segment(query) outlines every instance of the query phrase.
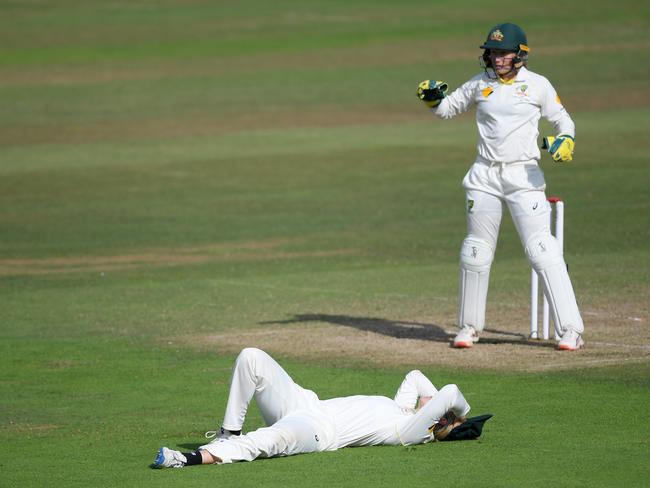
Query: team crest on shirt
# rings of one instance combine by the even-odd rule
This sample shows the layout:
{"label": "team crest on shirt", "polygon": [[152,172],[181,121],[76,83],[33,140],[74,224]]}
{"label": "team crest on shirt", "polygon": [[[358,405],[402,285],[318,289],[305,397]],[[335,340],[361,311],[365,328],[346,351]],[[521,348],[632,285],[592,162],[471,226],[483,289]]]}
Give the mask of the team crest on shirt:
{"label": "team crest on shirt", "polygon": [[517,96],[524,97],[522,96],[527,96],[529,95],[528,90],[529,86],[526,84],[524,84],[517,87],[515,92]]}
{"label": "team crest on shirt", "polygon": [[498,29],[497,29],[491,33],[490,36],[490,40],[501,42],[504,37],[503,33]]}

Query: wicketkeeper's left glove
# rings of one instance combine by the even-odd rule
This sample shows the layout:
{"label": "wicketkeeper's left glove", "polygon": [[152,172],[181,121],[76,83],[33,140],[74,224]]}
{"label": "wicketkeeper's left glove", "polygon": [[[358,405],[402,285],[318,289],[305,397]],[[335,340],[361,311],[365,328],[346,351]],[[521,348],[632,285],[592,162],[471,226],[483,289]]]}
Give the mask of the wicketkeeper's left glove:
{"label": "wicketkeeper's left glove", "polygon": [[417,95],[420,100],[421,100],[431,108],[436,107],[445,98],[448,88],[448,84],[442,81],[426,80],[418,84]]}
{"label": "wicketkeeper's left glove", "polygon": [[574,138],[569,135],[562,134],[556,137],[550,136],[543,139],[542,148],[548,150],[555,162],[571,162],[575,145]]}

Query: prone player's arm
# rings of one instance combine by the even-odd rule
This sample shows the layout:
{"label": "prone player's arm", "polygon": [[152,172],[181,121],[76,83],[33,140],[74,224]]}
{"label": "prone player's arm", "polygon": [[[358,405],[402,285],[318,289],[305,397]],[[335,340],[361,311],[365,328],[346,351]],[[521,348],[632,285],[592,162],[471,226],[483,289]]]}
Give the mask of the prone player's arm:
{"label": "prone player's arm", "polygon": [[416,404],[419,398],[421,402],[422,398],[434,396],[437,392],[436,388],[426,376],[418,370],[413,370],[406,375],[393,400],[401,407],[410,408],[416,408]]}
{"label": "prone player's arm", "polygon": [[406,445],[419,444],[431,439],[432,428],[447,411],[452,410],[457,417],[464,417],[470,412],[470,407],[459,388],[453,384],[445,386],[434,396],[419,410],[415,414],[408,418],[404,424],[400,425],[399,432],[399,437],[402,444]]}

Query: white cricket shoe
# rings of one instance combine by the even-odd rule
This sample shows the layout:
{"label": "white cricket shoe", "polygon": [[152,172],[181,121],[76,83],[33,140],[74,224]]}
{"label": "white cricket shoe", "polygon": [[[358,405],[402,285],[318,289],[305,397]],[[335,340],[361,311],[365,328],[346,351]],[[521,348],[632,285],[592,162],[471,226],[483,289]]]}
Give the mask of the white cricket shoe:
{"label": "white cricket shoe", "polygon": [[453,341],[453,347],[458,348],[472,348],[473,344],[479,341],[478,335],[474,328],[470,326],[464,326],[457,334]]}
{"label": "white cricket shoe", "polygon": [[568,329],[561,338],[557,346],[558,350],[562,350],[575,351],[579,349],[584,345],[584,341],[579,333],[571,329]]}
{"label": "white cricket shoe", "polygon": [[186,458],[181,452],[169,449],[165,447],[161,447],[153,464],[153,468],[181,468],[185,466],[187,462]]}

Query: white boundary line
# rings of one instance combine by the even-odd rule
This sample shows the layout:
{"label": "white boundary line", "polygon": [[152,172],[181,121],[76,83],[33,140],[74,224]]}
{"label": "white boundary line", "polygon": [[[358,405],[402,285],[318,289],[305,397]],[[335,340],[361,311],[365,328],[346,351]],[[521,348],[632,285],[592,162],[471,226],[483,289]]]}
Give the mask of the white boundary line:
{"label": "white boundary line", "polygon": [[[594,367],[615,364],[630,364],[650,362],[650,356],[642,356],[640,357],[632,357],[634,358],[625,357],[602,359],[580,360],[579,359],[574,362],[563,362],[565,363],[554,362],[547,364],[523,369],[520,371],[529,372],[547,371],[565,369],[579,369],[583,367]],[[568,353],[564,352],[563,354],[580,354],[578,353]]]}
{"label": "white boundary line", "polygon": [[588,345],[592,345],[610,347],[617,347],[627,349],[633,349],[650,350],[650,344],[626,344],[616,343],[604,342],[588,341]]}

